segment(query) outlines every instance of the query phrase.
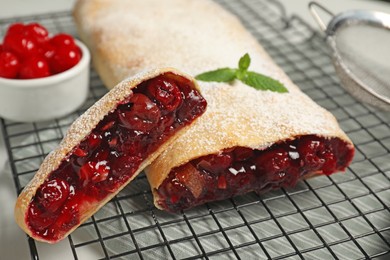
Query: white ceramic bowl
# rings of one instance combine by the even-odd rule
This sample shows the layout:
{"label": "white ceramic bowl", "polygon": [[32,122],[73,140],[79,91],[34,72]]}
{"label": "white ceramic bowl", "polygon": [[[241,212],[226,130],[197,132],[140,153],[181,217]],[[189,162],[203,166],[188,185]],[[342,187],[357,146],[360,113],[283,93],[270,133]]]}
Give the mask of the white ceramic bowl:
{"label": "white ceramic bowl", "polygon": [[86,46],[82,42],[75,40],[82,52],[82,57],[79,62],[75,66],[68,70],[58,74],[43,78],[25,80],[0,78],[0,117],[14,121],[25,122],[43,121],[60,117],[68,114],[74,111],[82,105],[87,98],[89,87],[89,75],[90,53]]}

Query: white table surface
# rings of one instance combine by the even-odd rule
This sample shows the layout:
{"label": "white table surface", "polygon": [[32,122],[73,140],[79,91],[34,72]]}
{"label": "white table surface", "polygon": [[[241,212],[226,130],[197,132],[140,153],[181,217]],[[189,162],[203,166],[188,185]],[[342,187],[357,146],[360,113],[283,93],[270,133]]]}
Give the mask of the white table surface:
{"label": "white table surface", "polygon": [[[20,230],[14,221],[13,216],[13,209],[16,198],[16,193],[15,188],[9,167],[7,155],[4,144],[2,133],[0,133],[0,253],[0,260],[11,260],[30,259],[29,251],[25,234]],[[0,18],[13,17],[57,11],[70,10],[73,5],[74,0],[10,0],[0,0]],[[350,9],[360,9],[377,10],[390,13],[390,4],[372,0],[321,0],[323,4],[335,13]],[[286,8],[289,15],[296,14],[301,17],[314,26],[318,26],[314,22],[309,13],[307,7],[309,0],[279,0]],[[69,249],[65,250],[66,244],[60,244],[52,246],[38,243],[39,250],[41,259],[52,259],[61,257],[60,253],[64,253],[63,260],[69,257]],[[83,259],[93,259],[93,251],[91,254],[83,256]],[[65,254],[60,248],[64,248]]]}

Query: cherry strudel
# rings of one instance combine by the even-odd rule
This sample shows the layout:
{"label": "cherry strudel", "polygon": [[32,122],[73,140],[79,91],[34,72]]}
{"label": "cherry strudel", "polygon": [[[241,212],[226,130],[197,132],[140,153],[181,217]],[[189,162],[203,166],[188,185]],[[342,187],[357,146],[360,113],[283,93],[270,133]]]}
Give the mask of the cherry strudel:
{"label": "cherry strudel", "polygon": [[33,179],[21,193],[16,203],[15,212],[16,221],[26,233],[35,239],[51,243],[57,242],[65,237],[100,208],[114,196],[149,164],[188,126],[206,110],[206,102],[200,94],[197,86],[192,78],[173,69],[168,68],[144,72],[121,82],[77,119],[69,128],[59,147],[47,156]]}
{"label": "cherry strudel", "polygon": [[339,127],[334,117],[301,92],[272,60],[255,39],[243,26],[238,19],[214,2],[207,0],[109,0],[79,0],[75,9],[75,16],[80,35],[91,48],[97,69],[109,88],[123,76],[154,66],[172,66],[187,72],[194,76],[204,72],[229,67],[237,67],[237,61],[245,53],[249,53],[252,61],[250,69],[277,80],[288,89],[288,94],[257,90],[237,80],[230,82],[198,82],[208,105],[207,112],[168,148],[145,170],[152,189],[157,207],[171,212],[192,207],[208,201],[218,200],[252,191],[262,192],[280,187],[293,186],[299,179],[342,171],[350,164],[354,153],[354,145]]}

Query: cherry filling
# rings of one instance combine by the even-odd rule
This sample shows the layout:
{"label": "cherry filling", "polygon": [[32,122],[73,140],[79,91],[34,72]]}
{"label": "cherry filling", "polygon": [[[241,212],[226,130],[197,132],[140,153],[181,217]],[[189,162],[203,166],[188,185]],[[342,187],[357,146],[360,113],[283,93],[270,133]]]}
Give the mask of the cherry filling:
{"label": "cherry filling", "polygon": [[191,161],[172,170],[168,176],[156,191],[161,199],[157,203],[166,210],[174,212],[196,206],[209,201],[220,200],[252,191],[262,192],[283,187],[290,187],[295,185],[299,179],[306,175],[315,173],[329,175],[337,171],[344,170],[352,160],[354,151],[347,143],[337,138],[327,139],[313,135],[307,135],[293,140],[277,143],[264,150],[254,150],[249,148],[239,147],[225,150],[218,154],[208,155]]}
{"label": "cherry filling", "polygon": [[88,210],[88,204],[103,200],[111,193],[130,179],[143,161],[163,143],[177,131],[190,123],[204,112],[206,108],[206,102],[197,90],[193,89],[191,81],[171,73],[166,73],[155,78],[142,83],[134,89],[134,93],[121,103],[99,123],[96,127],[68,156],[40,187],[30,203],[26,219],[30,228],[34,235],[50,241],[56,241],[81,221],[80,217]]}

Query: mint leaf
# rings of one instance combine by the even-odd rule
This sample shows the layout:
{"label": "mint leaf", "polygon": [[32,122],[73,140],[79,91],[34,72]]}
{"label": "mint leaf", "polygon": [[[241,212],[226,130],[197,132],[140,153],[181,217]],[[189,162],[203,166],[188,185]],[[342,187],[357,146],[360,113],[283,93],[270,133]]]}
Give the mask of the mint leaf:
{"label": "mint leaf", "polygon": [[247,71],[242,81],[243,82],[248,85],[258,90],[270,90],[275,92],[284,93],[288,92],[288,91],[284,86],[283,84],[276,80],[264,75],[255,72],[249,71]]}
{"label": "mint leaf", "polygon": [[239,69],[227,68],[223,68],[212,71],[207,72],[200,74],[195,77],[198,80],[210,82],[210,81],[221,82],[230,82],[236,79],[240,80],[247,85],[252,87],[258,90],[269,90],[275,92],[284,93],[289,92],[282,83],[276,80],[269,77],[252,71],[248,71],[251,61],[250,57],[247,52],[245,55],[240,58],[238,65]]}
{"label": "mint leaf", "polygon": [[240,80],[241,82],[246,76],[247,71],[245,70],[237,70],[236,73],[236,79]]}
{"label": "mint leaf", "polygon": [[239,70],[244,71],[245,71],[249,68],[251,61],[250,57],[247,52],[245,55],[240,58],[239,63]]}
{"label": "mint leaf", "polygon": [[196,76],[195,78],[198,80],[210,82],[210,81],[221,82],[229,82],[233,81],[236,77],[236,71],[235,69],[227,68],[221,68],[223,69],[218,69],[216,70],[203,73]]}

